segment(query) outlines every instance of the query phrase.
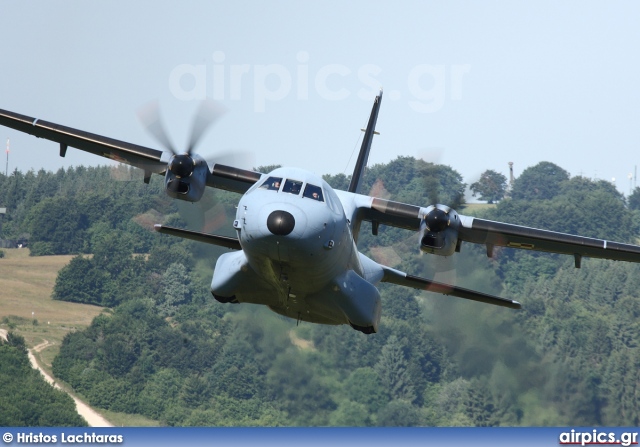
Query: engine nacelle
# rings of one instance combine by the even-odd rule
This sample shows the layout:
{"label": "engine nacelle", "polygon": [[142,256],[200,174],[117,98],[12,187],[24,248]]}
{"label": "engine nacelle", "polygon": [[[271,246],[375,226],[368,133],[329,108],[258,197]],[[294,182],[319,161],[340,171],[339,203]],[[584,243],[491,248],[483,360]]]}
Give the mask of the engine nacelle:
{"label": "engine nacelle", "polygon": [[442,256],[451,256],[456,250],[458,239],[458,229],[460,224],[460,220],[457,213],[450,208],[443,205],[436,205],[428,208],[421,222],[420,231],[420,238],[419,242],[421,251]]}
{"label": "engine nacelle", "polygon": [[165,174],[165,188],[168,195],[173,198],[193,202],[199,201],[204,193],[209,168],[205,160],[196,155],[192,156],[185,154],[174,155],[168,164],[168,168]]}

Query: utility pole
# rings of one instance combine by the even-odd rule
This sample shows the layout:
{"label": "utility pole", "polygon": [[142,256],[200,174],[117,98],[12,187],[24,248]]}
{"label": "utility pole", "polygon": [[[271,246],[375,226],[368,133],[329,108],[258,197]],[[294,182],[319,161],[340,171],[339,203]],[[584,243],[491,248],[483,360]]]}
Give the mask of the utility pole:
{"label": "utility pole", "polygon": [[5,176],[8,176],[8,167],[9,159],[10,145],[10,141],[8,137],[6,147],[6,161]]}

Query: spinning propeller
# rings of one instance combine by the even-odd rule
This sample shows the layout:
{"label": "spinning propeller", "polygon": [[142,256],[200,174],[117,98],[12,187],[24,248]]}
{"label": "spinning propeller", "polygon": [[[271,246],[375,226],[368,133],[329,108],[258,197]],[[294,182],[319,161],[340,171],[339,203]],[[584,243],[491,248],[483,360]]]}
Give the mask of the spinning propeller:
{"label": "spinning propeller", "polygon": [[[168,170],[176,180],[187,179],[192,176],[198,165],[206,162],[200,157],[193,153],[204,133],[224,114],[224,109],[212,101],[203,101],[197,111],[193,121],[188,144],[185,152],[179,152],[172,143],[166,131],[160,115],[158,102],[152,102],[140,111],[139,117],[146,129],[156,140],[161,146],[172,154],[167,166]],[[167,186],[172,192],[184,193],[186,183],[182,181],[168,181]]]}

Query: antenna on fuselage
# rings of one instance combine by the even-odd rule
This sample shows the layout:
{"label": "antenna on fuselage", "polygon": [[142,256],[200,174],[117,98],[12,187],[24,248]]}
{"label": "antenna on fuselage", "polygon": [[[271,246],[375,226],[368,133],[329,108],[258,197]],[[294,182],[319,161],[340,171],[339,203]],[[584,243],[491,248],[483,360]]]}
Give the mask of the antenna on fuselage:
{"label": "antenna on fuselage", "polygon": [[376,96],[367,127],[364,131],[365,133],[361,147],[348,190],[350,192],[356,193],[359,191],[362,181],[367,163],[374,134],[380,134],[375,131],[375,127],[382,97],[383,92],[381,88],[378,96]]}

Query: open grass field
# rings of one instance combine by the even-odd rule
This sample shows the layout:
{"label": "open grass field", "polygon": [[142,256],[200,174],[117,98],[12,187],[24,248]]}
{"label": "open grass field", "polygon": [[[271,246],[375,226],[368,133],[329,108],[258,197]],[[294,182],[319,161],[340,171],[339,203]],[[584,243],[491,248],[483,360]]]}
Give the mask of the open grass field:
{"label": "open grass field", "polygon": [[70,261],[73,256],[60,256],[30,257],[28,249],[4,249],[5,257],[0,259],[0,327],[14,330],[25,338],[29,348],[38,346],[37,355],[42,366],[50,370],[51,362],[59,350],[63,336],[70,331],[87,327],[95,316],[102,312],[102,307],[51,300],[51,294],[58,271]]}

